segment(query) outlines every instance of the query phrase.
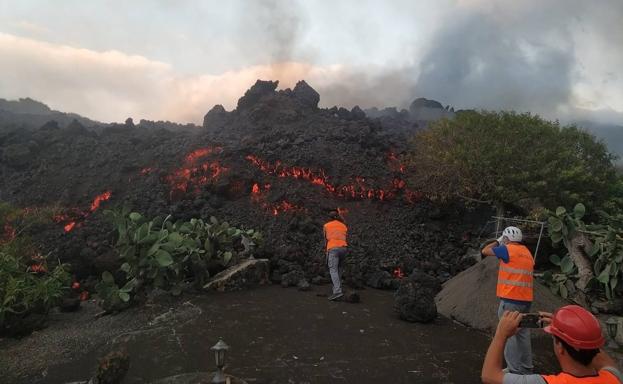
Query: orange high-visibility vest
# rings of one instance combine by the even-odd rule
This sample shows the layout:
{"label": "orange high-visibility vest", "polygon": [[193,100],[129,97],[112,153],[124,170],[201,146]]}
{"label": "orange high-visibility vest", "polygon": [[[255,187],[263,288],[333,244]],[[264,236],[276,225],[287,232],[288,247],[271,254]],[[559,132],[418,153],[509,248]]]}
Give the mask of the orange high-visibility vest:
{"label": "orange high-visibility vest", "polygon": [[575,383],[582,384],[620,384],[620,382],[614,374],[606,370],[603,369],[598,372],[598,375],[593,376],[577,377],[563,372],[557,375],[542,375],[543,379],[549,384],[571,384]]}
{"label": "orange high-visibility vest", "polygon": [[521,244],[511,243],[506,245],[509,256],[509,262],[505,263],[500,259],[496,295],[501,298],[524,301],[533,301],[533,276],[534,260],[528,248]]}
{"label": "orange high-visibility vest", "polygon": [[347,226],[343,223],[337,220],[334,220],[329,222],[324,225],[324,232],[327,243],[326,250],[339,247],[346,247],[347,245],[346,239],[347,233]]}

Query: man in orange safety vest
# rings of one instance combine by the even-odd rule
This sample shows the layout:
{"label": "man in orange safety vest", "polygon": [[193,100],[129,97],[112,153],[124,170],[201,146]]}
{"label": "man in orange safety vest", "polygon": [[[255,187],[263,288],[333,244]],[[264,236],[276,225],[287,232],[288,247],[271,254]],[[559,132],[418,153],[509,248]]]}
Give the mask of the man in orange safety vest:
{"label": "man in orange safety vest", "polygon": [[[522,242],[523,236],[519,228],[511,226],[505,228],[500,238],[484,247],[482,251],[482,256],[493,256],[499,258],[499,267],[496,294],[500,299],[500,304],[498,310],[498,316],[500,319],[505,311],[517,311],[521,313],[529,313],[533,299],[533,276],[534,260],[530,251]],[[522,328],[513,336],[507,342],[504,349],[504,355],[509,372],[523,375],[532,373],[533,368],[531,346],[530,332],[529,328]]]}
{"label": "man in orange safety vest", "polygon": [[348,230],[342,218],[337,210],[333,210],[329,212],[330,221],[323,225],[323,229],[327,262],[332,282],[333,288],[332,294],[328,299],[333,301],[338,299],[343,296],[341,285],[342,264],[347,253],[347,234]]}

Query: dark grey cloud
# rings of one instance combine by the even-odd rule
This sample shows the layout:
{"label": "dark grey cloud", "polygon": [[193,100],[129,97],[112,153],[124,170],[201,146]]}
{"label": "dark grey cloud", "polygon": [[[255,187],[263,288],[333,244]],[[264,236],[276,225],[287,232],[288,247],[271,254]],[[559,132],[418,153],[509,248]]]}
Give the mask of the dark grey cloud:
{"label": "dark grey cloud", "polygon": [[237,3],[237,12],[240,16],[238,27],[238,34],[235,39],[242,49],[249,53],[249,56],[256,58],[258,64],[277,63],[293,60],[296,56],[296,50],[305,21],[303,13],[296,2],[284,0],[260,0],[258,1],[248,1]]}
{"label": "dark grey cloud", "polygon": [[[561,39],[565,29],[551,24],[540,27],[528,21],[516,29],[492,19],[487,14],[472,14],[457,19],[442,30],[432,41],[430,50],[421,61],[421,71],[413,93],[442,100],[447,103],[463,107],[472,107],[492,109],[518,109],[523,111],[546,112],[568,103],[572,96],[574,59],[573,45]],[[552,35],[556,42],[548,44],[541,41],[545,35]]]}

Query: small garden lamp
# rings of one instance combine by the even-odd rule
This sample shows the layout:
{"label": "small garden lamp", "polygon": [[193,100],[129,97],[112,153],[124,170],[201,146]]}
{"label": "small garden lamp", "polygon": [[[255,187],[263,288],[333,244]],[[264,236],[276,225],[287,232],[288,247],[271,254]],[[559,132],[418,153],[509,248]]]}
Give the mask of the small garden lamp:
{"label": "small garden lamp", "polygon": [[226,383],[226,377],[223,369],[225,365],[225,361],[227,350],[228,352],[229,346],[221,339],[210,349],[214,351],[217,370],[212,381],[213,384],[221,384]]}
{"label": "small garden lamp", "polygon": [[609,344],[610,348],[615,348],[618,346],[615,339],[617,334],[618,322],[617,318],[611,317],[606,321],[607,332],[611,340]]}

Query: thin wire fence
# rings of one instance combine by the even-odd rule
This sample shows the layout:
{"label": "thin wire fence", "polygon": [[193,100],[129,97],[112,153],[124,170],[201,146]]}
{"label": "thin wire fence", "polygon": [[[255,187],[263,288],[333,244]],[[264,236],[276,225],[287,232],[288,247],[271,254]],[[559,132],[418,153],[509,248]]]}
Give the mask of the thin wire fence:
{"label": "thin wire fence", "polygon": [[500,237],[504,229],[509,226],[515,226],[522,230],[523,238],[523,243],[531,250],[535,260],[536,260],[544,230],[547,222],[497,216],[493,216],[491,220],[486,223],[482,228],[478,236],[479,241],[490,239],[496,239]]}

